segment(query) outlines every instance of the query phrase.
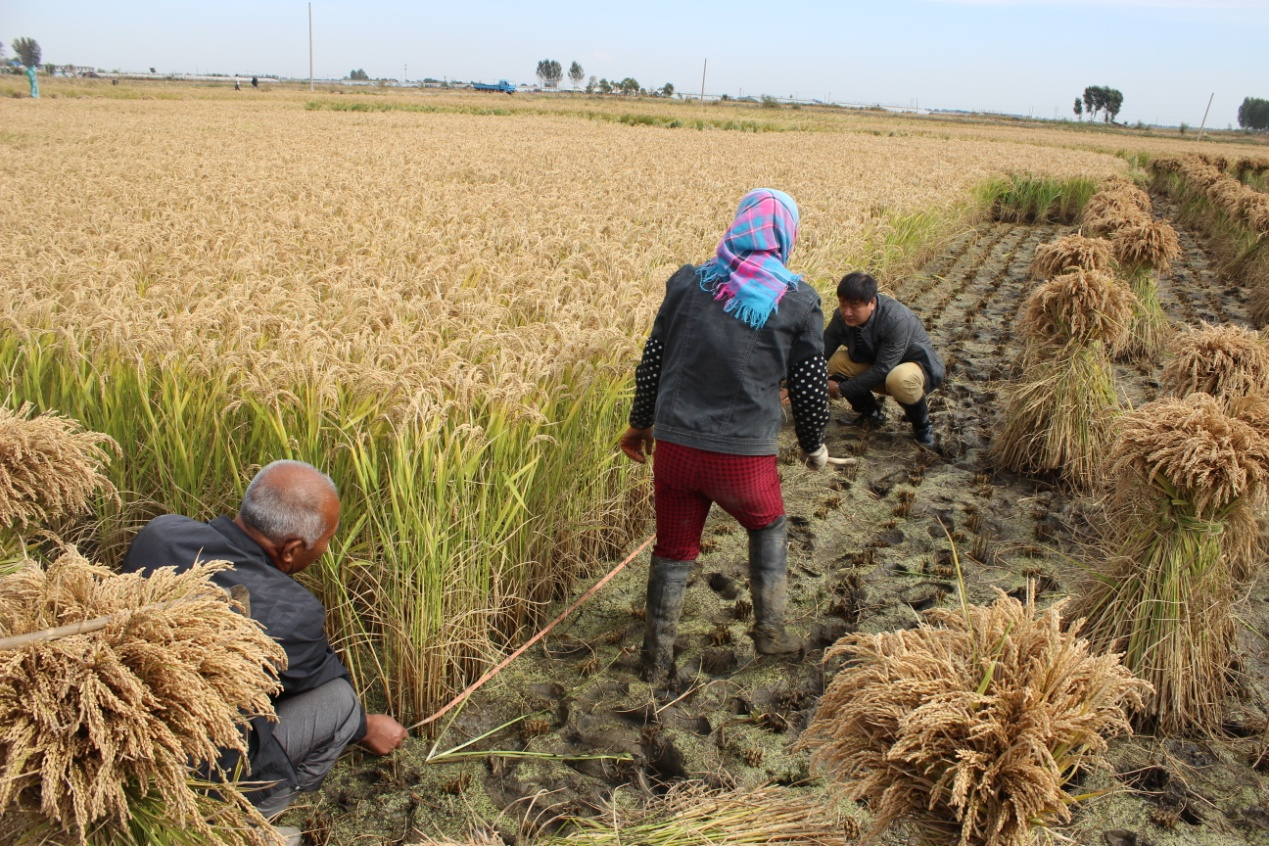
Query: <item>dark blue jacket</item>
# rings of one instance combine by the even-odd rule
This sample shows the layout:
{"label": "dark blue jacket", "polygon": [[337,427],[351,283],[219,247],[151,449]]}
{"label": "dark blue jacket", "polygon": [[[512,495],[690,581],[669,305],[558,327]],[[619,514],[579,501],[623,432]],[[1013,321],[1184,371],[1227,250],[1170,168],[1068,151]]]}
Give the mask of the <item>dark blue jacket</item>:
{"label": "dark blue jacket", "polygon": [[[212,575],[213,582],[226,590],[241,583],[249,589],[251,617],[261,624],[265,632],[283,647],[289,664],[279,675],[284,691],[274,698],[275,705],[291,696],[312,690],[336,678],[349,678],[349,674],[331,648],[324,632],[325,611],[319,600],[293,578],[277,569],[262,548],[225,515],[205,524],[180,515],[163,515],[151,521],[135,538],[126,555],[121,570],[149,574],[159,568],[171,566],[182,572],[197,562],[223,560],[231,562],[235,567]],[[277,783],[248,793],[247,797],[257,805],[274,792],[296,785],[296,774],[284,750],[273,737],[271,723],[263,717],[252,718],[249,742],[250,781]],[[231,774],[238,762],[236,754],[227,751],[217,763]],[[355,741],[363,737],[366,729],[364,708]]]}
{"label": "dark blue jacket", "polygon": [[[878,294],[875,311],[862,327],[848,327],[837,308],[823,334],[823,355],[827,360],[842,346],[846,347],[851,360],[860,364],[873,364],[868,370],[849,380],[849,387],[861,394],[884,385],[887,375],[900,363],[913,362],[921,367],[925,377],[925,392],[930,393],[940,387],[945,378],[945,369],[919,317],[907,307],[890,297]],[[843,382],[843,392],[847,391],[847,383]]]}
{"label": "dark blue jacket", "polygon": [[[814,372],[822,374],[823,319],[818,291],[805,281],[786,293],[761,329],[755,329],[729,314],[699,282],[694,265],[685,265],[670,277],[637,375],[636,402],[639,406],[639,392],[647,393],[644,376],[659,364],[659,378],[655,387],[654,436],[659,440],[707,451],[746,456],[777,455],[777,438],[783,418],[779,394],[781,384],[803,361],[815,366]],[[797,432],[804,449],[816,449],[822,442],[824,414],[802,414]]]}

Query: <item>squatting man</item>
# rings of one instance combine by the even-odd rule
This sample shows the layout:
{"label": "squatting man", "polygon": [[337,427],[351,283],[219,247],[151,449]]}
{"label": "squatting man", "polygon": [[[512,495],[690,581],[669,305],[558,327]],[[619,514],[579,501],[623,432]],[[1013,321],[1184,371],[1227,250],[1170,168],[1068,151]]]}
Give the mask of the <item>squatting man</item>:
{"label": "squatting man", "polygon": [[921,321],[910,309],[890,297],[878,294],[876,280],[868,273],[854,272],[844,276],[837,287],[838,307],[824,332],[824,356],[828,362],[830,398],[845,398],[857,414],[854,425],[867,428],[880,427],[886,419],[882,406],[886,395],[892,396],[903,409],[917,443],[927,449],[935,445],[926,396],[941,385],[945,377],[945,366],[935,350]]}
{"label": "squatting man", "polygon": [[[153,520],[137,535],[125,557],[122,570],[146,574],[171,565],[182,571],[201,561],[229,560],[235,567],[213,574],[212,580],[227,591],[239,585],[248,589],[250,614],[284,650],[289,664],[278,676],[284,690],[273,699],[278,722],[256,717],[250,723],[248,762],[251,782],[263,785],[245,794],[267,818],[281,813],[299,793],[316,790],[347,744],[358,741],[373,754],[386,755],[401,745],[408,733],[392,716],[366,713],[350,682],[349,674],[330,646],[324,632],[325,610],[317,598],[293,578],[324,555],[339,526],[340,499],[332,479],[307,463],[285,460],[271,463],[258,472],[245,491],[237,517],[222,516],[206,524],[180,515],[163,515]],[[225,772],[235,772],[238,754],[227,750],[218,763]]]}

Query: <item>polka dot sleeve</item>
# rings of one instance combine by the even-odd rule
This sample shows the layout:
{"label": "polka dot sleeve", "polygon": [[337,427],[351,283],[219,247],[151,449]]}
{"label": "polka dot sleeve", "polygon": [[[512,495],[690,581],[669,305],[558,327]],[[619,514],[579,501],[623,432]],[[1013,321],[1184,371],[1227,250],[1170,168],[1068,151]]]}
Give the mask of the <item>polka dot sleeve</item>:
{"label": "polka dot sleeve", "polygon": [[629,421],[630,427],[642,429],[651,427],[654,421],[657,395],[661,373],[662,364],[663,344],[653,336],[646,341],[641,362],[636,369],[635,395]]}
{"label": "polka dot sleeve", "polygon": [[794,421],[795,432],[802,450],[808,453],[818,450],[824,441],[824,434],[829,418],[827,383],[828,373],[826,361],[820,354],[805,359],[797,364],[789,371],[786,382]]}

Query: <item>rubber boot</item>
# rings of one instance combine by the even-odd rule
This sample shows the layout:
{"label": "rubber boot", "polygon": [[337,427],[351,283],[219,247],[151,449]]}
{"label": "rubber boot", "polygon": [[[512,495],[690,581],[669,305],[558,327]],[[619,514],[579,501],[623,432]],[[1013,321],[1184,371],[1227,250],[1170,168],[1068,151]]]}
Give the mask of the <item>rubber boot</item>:
{"label": "rubber boot", "polygon": [[921,446],[931,450],[935,445],[932,429],[932,425],[929,418],[927,398],[923,395],[916,403],[908,404],[902,404],[904,409],[907,420],[911,423],[914,440]]}
{"label": "rubber boot", "polygon": [[850,405],[857,415],[854,419],[841,418],[839,422],[860,428],[869,429],[876,429],[882,427],[885,421],[885,415],[882,405],[885,397],[878,397],[868,391],[863,397],[857,398],[852,397],[847,398]]}
{"label": "rubber boot", "polygon": [[757,653],[767,655],[801,652],[804,645],[802,640],[787,633],[784,624],[784,615],[787,598],[787,531],[786,518],[782,516],[773,523],[761,529],[749,531],[749,573],[754,612],[754,625],[750,632]]}
{"label": "rubber boot", "polygon": [[645,610],[645,634],[642,654],[644,677],[655,686],[665,682],[673,663],[677,624],[683,607],[685,588],[694,562],[670,560],[653,555],[650,563]]}

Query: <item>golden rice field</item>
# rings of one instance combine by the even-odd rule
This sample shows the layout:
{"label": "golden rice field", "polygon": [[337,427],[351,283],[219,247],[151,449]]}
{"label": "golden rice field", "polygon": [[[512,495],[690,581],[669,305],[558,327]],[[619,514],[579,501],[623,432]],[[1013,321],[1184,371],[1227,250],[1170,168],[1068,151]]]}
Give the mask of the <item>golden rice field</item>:
{"label": "golden rice field", "polygon": [[[791,265],[824,293],[849,269],[869,268],[892,280],[970,219],[972,186],[1006,172],[1101,178],[1126,170],[1122,158],[1078,147],[1078,134],[977,128],[970,134],[886,118],[674,103],[537,108],[469,96],[359,95],[278,91],[248,98],[196,91],[104,98],[105,89],[66,89],[49,84],[43,100],[0,99],[0,396],[9,408],[55,409],[115,438],[123,452],[110,471],[124,507],[103,505],[98,523],[75,536],[109,562],[141,521],[168,509],[206,518],[232,509],[254,466],[282,456],[309,460],[329,470],[345,492],[342,531],[316,579],[360,682],[378,689],[403,722],[426,715],[594,564],[638,536],[646,513],[646,475],[619,462],[613,445],[626,420],[632,370],[667,277],[679,264],[707,259],[743,192],[762,185],[787,190],[802,206],[802,231]],[[715,121],[700,128],[626,125],[613,114],[639,111]],[[342,111],[305,105],[357,101],[430,106],[438,110]]]}

